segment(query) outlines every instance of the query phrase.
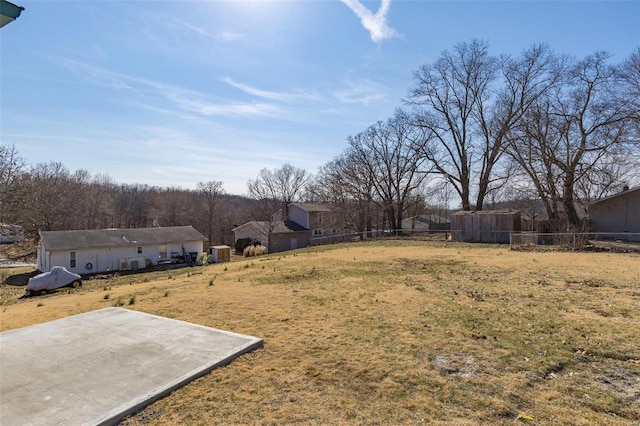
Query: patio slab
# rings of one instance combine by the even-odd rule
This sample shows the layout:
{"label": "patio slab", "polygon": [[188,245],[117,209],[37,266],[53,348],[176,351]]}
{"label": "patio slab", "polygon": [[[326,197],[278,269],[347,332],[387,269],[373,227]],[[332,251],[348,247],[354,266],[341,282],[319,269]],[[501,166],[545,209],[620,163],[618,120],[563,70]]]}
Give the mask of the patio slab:
{"label": "patio slab", "polygon": [[231,361],[242,354],[263,346],[263,341],[258,338],[125,309],[113,307],[0,333],[0,422],[3,426],[72,424],[81,425],[113,425],[124,417],[167,395],[179,387]]}

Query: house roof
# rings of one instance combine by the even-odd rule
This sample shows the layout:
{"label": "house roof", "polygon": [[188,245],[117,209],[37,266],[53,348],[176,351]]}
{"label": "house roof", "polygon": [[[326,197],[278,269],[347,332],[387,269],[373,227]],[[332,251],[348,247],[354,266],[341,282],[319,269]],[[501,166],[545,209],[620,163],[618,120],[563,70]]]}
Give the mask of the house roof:
{"label": "house roof", "polygon": [[[271,222],[273,227],[272,234],[279,234],[295,232],[301,232],[308,231],[308,229],[304,227],[293,221],[288,220],[286,221],[281,221]],[[243,228],[250,226],[254,227],[259,230],[265,233],[268,233],[269,227],[270,222],[266,221],[251,221],[237,227],[232,230],[234,232]]]}
{"label": "house roof", "polygon": [[272,233],[276,233],[281,234],[281,233],[300,232],[308,231],[308,229],[300,225],[296,222],[289,220],[285,221],[280,221],[276,222]]}
{"label": "house roof", "polygon": [[630,189],[619,192],[615,194],[595,201],[591,203],[591,205],[607,201],[621,196],[625,196],[640,190],[640,186],[636,188]]}
{"label": "house roof", "polygon": [[415,221],[416,223],[419,222],[427,224],[437,223],[435,224],[446,223],[451,223],[448,217],[441,216],[433,214],[434,215],[420,215],[407,218],[403,219],[403,223],[406,221],[410,223]]}
{"label": "house roof", "polygon": [[87,248],[136,246],[153,245],[188,241],[207,240],[202,234],[190,226],[177,226],[173,227],[118,229],[87,230],[53,231],[39,231],[41,242],[48,250],[69,250]]}
{"label": "house roof", "polygon": [[307,212],[330,212],[338,210],[336,206],[331,204],[315,203],[293,203],[289,205],[294,205]]}
{"label": "house roof", "polygon": [[520,210],[492,210],[470,211],[466,211],[462,210],[464,211],[459,211],[452,214],[452,216],[480,215],[512,215],[521,214]]}

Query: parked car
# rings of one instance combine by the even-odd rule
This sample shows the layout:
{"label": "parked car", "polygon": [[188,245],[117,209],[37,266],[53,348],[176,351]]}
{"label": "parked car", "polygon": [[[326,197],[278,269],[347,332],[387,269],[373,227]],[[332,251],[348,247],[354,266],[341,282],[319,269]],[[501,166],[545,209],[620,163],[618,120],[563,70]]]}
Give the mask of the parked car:
{"label": "parked car", "polygon": [[71,272],[61,266],[53,266],[49,272],[44,272],[29,279],[26,290],[27,295],[46,294],[46,293],[60,288],[67,287],[77,288],[82,285],[81,276]]}

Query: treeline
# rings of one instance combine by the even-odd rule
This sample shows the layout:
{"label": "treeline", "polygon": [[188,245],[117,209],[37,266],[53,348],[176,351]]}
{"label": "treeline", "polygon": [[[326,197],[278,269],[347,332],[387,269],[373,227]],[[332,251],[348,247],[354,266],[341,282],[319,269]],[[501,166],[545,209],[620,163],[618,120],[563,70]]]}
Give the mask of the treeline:
{"label": "treeline", "polygon": [[321,168],[307,188],[308,196],[318,200],[367,204],[372,201],[384,210],[388,227],[397,229],[411,207],[438,192],[446,198],[449,192],[463,210],[481,210],[508,200],[536,200],[535,204],[543,206],[545,216],[552,220],[564,219],[568,227],[575,229],[582,226],[576,205],[619,191],[626,184],[637,184],[640,174],[640,47],[623,62],[613,65],[607,52],[597,52],[580,59],[559,55],[545,45],[534,45],[518,56],[491,56],[487,43],[474,40],[442,52],[435,61],[422,65],[414,74],[413,84],[401,108],[389,120],[377,122],[361,132],[348,138],[348,146],[343,153]]}
{"label": "treeline", "polygon": [[111,177],[104,175],[92,175],[83,169],[71,173],[63,164],[54,162],[37,164],[27,169],[15,146],[1,145],[0,150],[0,223],[17,224],[23,226],[26,235],[33,239],[39,230],[62,230],[149,227],[154,225],[165,226],[191,225],[216,244],[233,244],[232,226],[245,222],[249,214],[251,201],[244,197],[225,194],[222,183],[217,181],[198,183],[195,190],[176,188],[163,188],[141,184],[115,184]]}
{"label": "treeline", "polygon": [[0,146],[0,222],[21,224],[31,236],[39,230],[151,226],[154,220],[161,226],[192,225],[215,242],[232,244],[231,227],[249,220],[271,221],[272,214],[284,204],[297,201],[328,202],[342,207],[353,230],[400,229],[404,218],[424,214],[446,216],[450,207],[472,210],[511,206],[522,209],[532,217],[544,217],[575,230],[583,226],[576,206],[640,183],[640,46],[622,63],[613,64],[607,52],[597,52],[580,59],[557,54],[546,45],[534,45],[517,56],[490,55],[488,43],[474,40],[443,51],[433,62],[422,65],[414,74],[413,83],[403,104],[390,119],[376,122],[358,134],[347,137],[347,148],[313,175],[288,164],[274,170],[262,169],[255,180],[247,182],[250,199],[224,194],[222,181],[199,182],[196,190],[115,184],[108,176],[90,174],[83,170],[71,173],[60,163],[40,164],[27,169],[13,146]]}

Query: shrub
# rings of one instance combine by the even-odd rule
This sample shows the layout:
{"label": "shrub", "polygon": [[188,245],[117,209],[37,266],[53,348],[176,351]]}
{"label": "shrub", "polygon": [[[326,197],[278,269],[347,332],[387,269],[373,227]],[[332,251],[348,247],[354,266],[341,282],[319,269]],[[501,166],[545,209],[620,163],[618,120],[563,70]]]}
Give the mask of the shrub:
{"label": "shrub", "polygon": [[234,247],[236,252],[239,253],[244,253],[244,250],[249,246],[253,244],[253,240],[250,238],[241,238],[236,241]]}
{"label": "shrub", "polygon": [[243,250],[243,256],[246,257],[251,257],[258,256],[266,254],[266,247],[265,247],[261,245],[250,245]]}

